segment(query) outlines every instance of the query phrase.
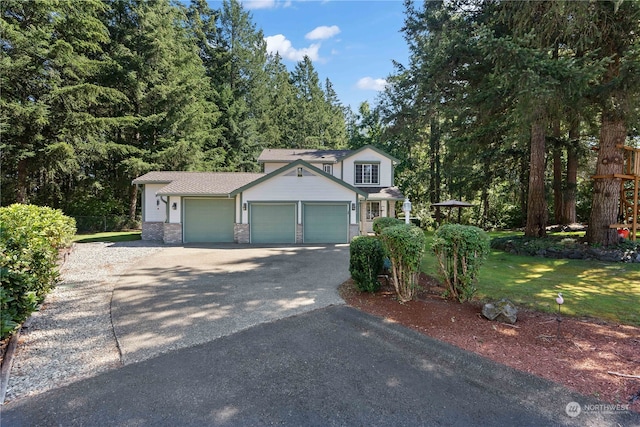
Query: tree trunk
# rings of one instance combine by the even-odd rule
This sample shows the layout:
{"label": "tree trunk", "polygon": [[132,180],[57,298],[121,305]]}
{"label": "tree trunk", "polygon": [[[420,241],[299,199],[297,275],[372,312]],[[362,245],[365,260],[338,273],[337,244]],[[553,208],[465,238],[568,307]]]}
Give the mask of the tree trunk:
{"label": "tree trunk", "polygon": [[138,186],[133,184],[130,188],[130,197],[129,202],[130,200],[129,211],[129,218],[131,221],[135,221],[136,217],[137,196],[138,192]]}
{"label": "tree trunk", "polygon": [[579,130],[579,121],[573,121],[569,130],[569,138],[570,142],[567,148],[567,161],[566,184],[563,190],[563,205],[562,224],[571,224],[577,222],[576,207],[578,160]]}
{"label": "tree trunk", "polygon": [[548,218],[547,206],[545,194],[545,153],[546,149],[545,138],[545,126],[543,120],[538,120],[532,124],[531,133],[531,146],[529,174],[529,185],[527,209],[527,220],[525,228],[525,236],[530,237],[542,237],[546,236],[546,229]]}
{"label": "tree trunk", "polygon": [[617,223],[620,198],[620,180],[612,177],[612,175],[622,173],[623,163],[623,152],[615,146],[624,144],[626,136],[626,126],[622,119],[613,117],[603,112],[600,136],[600,140],[594,184],[591,213],[586,238],[589,243],[605,246],[618,243],[618,237],[615,229],[608,228],[612,224]]}
{"label": "tree trunk", "polygon": [[[440,202],[440,138],[440,130],[437,116],[435,112],[430,122],[429,152],[429,171],[430,175],[429,188],[430,200],[431,204]],[[436,207],[436,222],[439,226],[441,223],[441,212],[440,207]]]}
{"label": "tree trunk", "polygon": [[560,122],[556,119],[553,126],[554,145],[553,146],[553,175],[554,213],[554,224],[562,224],[562,215],[564,202],[562,188],[563,169],[562,158],[562,151]]}
{"label": "tree trunk", "polygon": [[16,202],[21,204],[27,203],[28,192],[27,189],[27,180],[28,176],[27,163],[26,159],[22,159],[18,161],[17,170],[17,187]]}
{"label": "tree trunk", "polygon": [[554,224],[563,224],[562,214],[564,209],[564,201],[562,189],[562,174],[563,170],[562,159],[562,149],[556,141],[553,151],[553,183],[554,205]]}
{"label": "tree trunk", "polygon": [[486,185],[484,185],[481,192],[482,212],[480,222],[481,227],[484,228],[487,226],[490,206],[489,203],[489,196],[488,192],[489,182],[492,182],[490,171],[491,170],[490,165],[487,158],[484,163],[484,174],[486,181]]}
{"label": "tree trunk", "polygon": [[525,156],[521,156],[519,164],[519,179],[521,180],[521,184],[518,186],[519,192],[518,196],[518,200],[520,207],[521,212],[526,213],[523,215],[519,226],[524,227],[526,223],[527,201],[529,176],[528,171],[528,162]]}

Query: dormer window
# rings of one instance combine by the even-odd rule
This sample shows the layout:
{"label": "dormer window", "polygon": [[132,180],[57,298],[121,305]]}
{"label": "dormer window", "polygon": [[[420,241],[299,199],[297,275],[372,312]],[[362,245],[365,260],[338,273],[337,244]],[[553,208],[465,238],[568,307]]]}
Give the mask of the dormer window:
{"label": "dormer window", "polygon": [[375,163],[359,163],[355,165],[355,185],[370,185],[372,184],[379,185],[379,164]]}
{"label": "dormer window", "polygon": [[329,163],[325,163],[324,165],[323,163],[323,171],[328,174],[333,174],[333,165]]}

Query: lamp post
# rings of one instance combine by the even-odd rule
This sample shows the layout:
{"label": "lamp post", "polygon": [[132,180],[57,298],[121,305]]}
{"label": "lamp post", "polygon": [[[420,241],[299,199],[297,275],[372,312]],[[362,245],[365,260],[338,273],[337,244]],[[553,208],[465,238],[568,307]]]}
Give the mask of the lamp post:
{"label": "lamp post", "polygon": [[405,224],[409,225],[410,221],[410,214],[412,205],[408,198],[405,198],[405,199],[402,205],[402,209],[405,215]]}

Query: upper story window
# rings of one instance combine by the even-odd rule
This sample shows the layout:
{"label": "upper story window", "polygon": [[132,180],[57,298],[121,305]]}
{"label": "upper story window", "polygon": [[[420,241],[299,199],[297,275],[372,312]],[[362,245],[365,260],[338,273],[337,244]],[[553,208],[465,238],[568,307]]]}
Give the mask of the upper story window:
{"label": "upper story window", "polygon": [[326,173],[333,175],[333,165],[329,163],[325,164],[323,164],[323,171]]}
{"label": "upper story window", "polygon": [[355,165],[355,184],[379,184],[379,164],[373,163],[362,163]]}

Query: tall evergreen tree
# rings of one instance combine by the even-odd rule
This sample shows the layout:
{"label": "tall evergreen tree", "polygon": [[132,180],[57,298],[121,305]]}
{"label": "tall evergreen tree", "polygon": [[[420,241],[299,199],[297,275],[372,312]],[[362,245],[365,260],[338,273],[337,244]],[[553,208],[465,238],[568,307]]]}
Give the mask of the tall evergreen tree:
{"label": "tall evergreen tree", "polygon": [[295,135],[297,147],[304,148],[321,148],[327,146],[326,121],[326,106],[325,95],[317,73],[310,58],[306,55],[302,60],[297,63],[295,68],[291,73],[291,80],[296,92],[296,105],[295,120],[297,124]]}
{"label": "tall evergreen tree", "polygon": [[296,102],[294,90],[290,80],[290,75],[279,54],[270,55],[267,61],[266,68],[266,72],[268,80],[268,86],[267,103],[265,106],[260,125],[259,132],[265,142],[267,147],[280,148],[286,148],[295,147],[295,140],[292,135],[292,131],[295,127],[295,108]]}
{"label": "tall evergreen tree", "polygon": [[612,175],[622,173],[622,153],[618,146],[624,145],[632,116],[640,98],[640,3],[633,1],[612,1],[610,2],[594,2],[583,6],[588,13],[580,15],[583,28],[590,29],[595,27],[595,32],[583,31],[579,38],[586,44],[586,49],[606,61],[607,67],[599,78],[593,92],[592,97],[600,109],[601,117],[598,152],[595,175],[592,203],[587,239],[592,244],[610,245],[618,241],[617,233],[609,226],[618,222],[618,210],[620,200],[619,181]]}
{"label": "tall evergreen tree", "polygon": [[152,2],[133,0],[113,0],[106,21],[113,38],[108,48],[110,56],[114,59],[114,68],[104,75],[105,83],[125,93],[128,100],[127,109],[120,112],[122,116],[130,117],[129,122],[112,135],[111,150],[114,162],[107,166],[115,189],[123,193],[129,188],[129,216],[134,217],[137,197],[137,187],[129,185],[132,179],[150,169],[185,170],[199,169],[202,161],[202,152],[212,134],[212,125],[215,121],[215,111],[205,98],[210,86],[195,46],[185,28],[186,17],[181,9],[170,5],[167,0]]}
{"label": "tall evergreen tree", "polygon": [[214,68],[217,78],[214,85],[219,97],[217,103],[221,111],[222,141],[226,150],[226,165],[229,169],[250,171],[256,169],[257,165],[255,161],[261,149],[265,144],[257,132],[262,117],[268,89],[265,68],[267,58],[265,41],[261,30],[257,30],[250,13],[244,9],[238,0],[224,0],[220,14],[217,41],[214,45],[218,47]]}
{"label": "tall evergreen tree", "polygon": [[0,73],[1,99],[1,116],[3,180],[2,202],[34,202],[60,207],[68,196],[75,175],[82,168],[77,156],[78,145],[84,142],[99,140],[109,124],[109,119],[102,117],[101,106],[121,100],[121,94],[97,84],[95,77],[104,64],[101,46],[108,38],[108,33],[97,17],[105,7],[100,1],[90,0],[77,5],[70,2],[42,1],[37,2],[5,1],[0,3],[2,42],[2,60]]}
{"label": "tall evergreen tree", "polygon": [[325,145],[330,148],[336,148],[338,149],[346,147],[347,143],[346,126],[346,120],[345,109],[341,103],[330,79],[326,78],[324,87],[325,99]]}

